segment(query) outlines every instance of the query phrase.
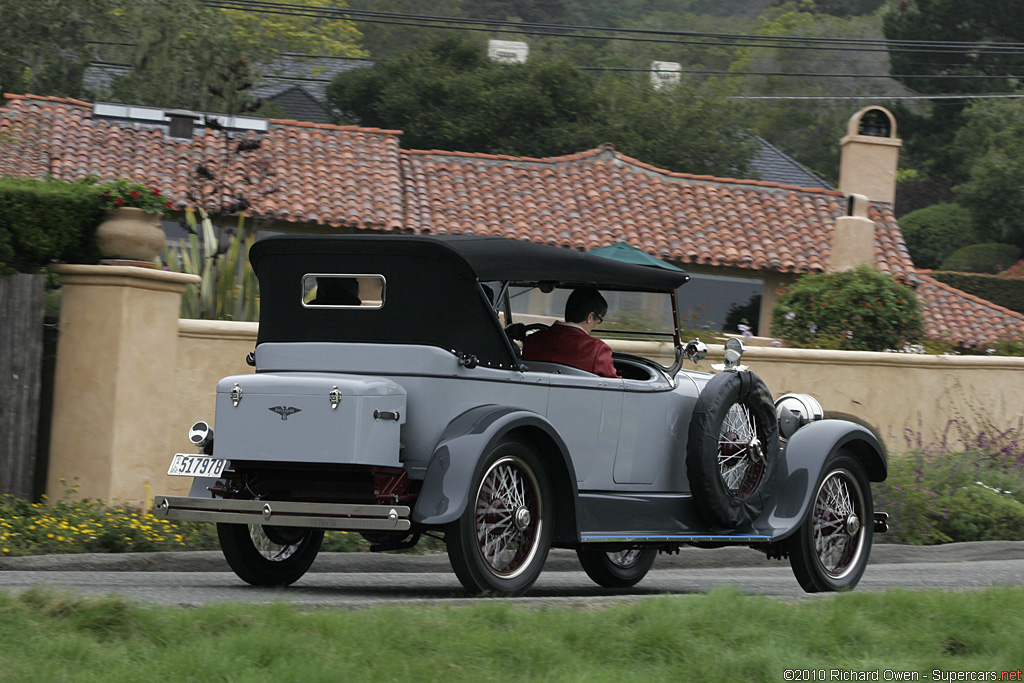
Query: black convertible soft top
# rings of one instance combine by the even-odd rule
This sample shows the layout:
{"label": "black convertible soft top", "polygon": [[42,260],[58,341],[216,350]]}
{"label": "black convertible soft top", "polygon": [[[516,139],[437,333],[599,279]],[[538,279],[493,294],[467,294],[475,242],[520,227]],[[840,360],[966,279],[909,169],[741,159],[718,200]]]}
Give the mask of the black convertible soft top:
{"label": "black convertible soft top", "polygon": [[262,254],[269,252],[307,254],[312,258],[333,255],[375,255],[419,253],[436,258],[444,258],[447,251],[451,265],[456,266],[455,260],[462,260],[477,281],[553,282],[562,287],[593,285],[602,289],[665,292],[675,290],[690,279],[686,272],[633,264],[572,250],[499,237],[467,235],[435,236],[388,235],[315,235],[311,236],[277,236],[264,239],[254,245],[250,253],[254,267]]}
{"label": "black convertible soft top", "polygon": [[[430,345],[477,357],[481,364],[509,368],[517,363],[515,354],[479,282],[510,281],[521,284],[550,283],[557,287],[595,286],[607,290],[671,292],[689,280],[685,272],[632,264],[571,250],[496,237],[471,236],[348,235],[328,236],[273,236],[256,242],[248,255],[260,282],[261,304],[258,342],[331,341]],[[386,282],[385,305],[379,309],[328,309],[303,307],[301,300],[301,278],[308,273],[380,274]]]}

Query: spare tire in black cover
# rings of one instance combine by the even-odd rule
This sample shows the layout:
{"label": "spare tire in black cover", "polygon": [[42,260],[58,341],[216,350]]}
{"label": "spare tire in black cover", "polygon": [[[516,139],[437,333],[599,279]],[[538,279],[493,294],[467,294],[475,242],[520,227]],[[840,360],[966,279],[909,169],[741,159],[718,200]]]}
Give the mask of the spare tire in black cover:
{"label": "spare tire in black cover", "polygon": [[779,456],[779,429],[771,394],[762,380],[751,372],[729,370],[714,376],[700,393],[689,426],[686,462],[691,492],[698,507],[709,521],[730,528],[741,527],[751,522],[762,512],[771,493],[773,477]]}

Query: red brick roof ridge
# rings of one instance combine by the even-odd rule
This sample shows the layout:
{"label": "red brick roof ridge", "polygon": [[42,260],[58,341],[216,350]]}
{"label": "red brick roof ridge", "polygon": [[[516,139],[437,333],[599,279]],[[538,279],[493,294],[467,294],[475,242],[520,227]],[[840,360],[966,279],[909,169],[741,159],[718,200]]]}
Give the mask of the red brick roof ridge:
{"label": "red brick roof ridge", "polygon": [[405,131],[393,129],[385,129],[373,127],[366,127],[351,125],[342,125],[301,121],[293,119],[287,119],[269,118],[269,123],[280,126],[311,128],[326,130],[383,134],[397,136],[403,135]]}
{"label": "red brick roof ridge", "polygon": [[94,104],[73,98],[50,96],[41,96],[30,94],[26,94],[4,93],[4,99],[11,100],[34,100],[70,104],[91,109]]}
{"label": "red brick roof ridge", "polygon": [[547,163],[551,164],[575,161],[597,156],[606,151],[610,151],[617,159],[643,169],[670,177],[720,183],[759,186],[833,196],[844,196],[840,191],[822,188],[804,187],[766,181],[734,178],[695,174],[671,171],[646,163],[617,151],[612,143],[604,143],[599,147],[566,155],[539,158],[520,156],[494,155],[488,153],[442,150],[401,149],[401,152],[413,155],[426,156],[430,155],[469,158],[484,160],[492,159],[528,163]]}

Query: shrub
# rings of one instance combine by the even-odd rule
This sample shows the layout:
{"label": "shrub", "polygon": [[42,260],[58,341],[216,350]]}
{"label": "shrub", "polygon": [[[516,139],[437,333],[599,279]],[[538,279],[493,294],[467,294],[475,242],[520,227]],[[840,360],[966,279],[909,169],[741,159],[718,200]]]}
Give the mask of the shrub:
{"label": "shrub", "polygon": [[1024,313],[1024,279],[1012,278],[976,273],[936,271],[932,273],[932,277],[950,286],[1012,310]]}
{"label": "shrub", "polygon": [[916,295],[909,287],[898,283],[890,276],[862,266],[855,269],[838,273],[805,275],[779,296],[773,311],[773,335],[788,340],[798,346],[876,351],[902,347],[921,338],[923,334],[923,324]]}
{"label": "shrub", "polygon": [[1024,540],[1024,419],[1020,418],[1009,429],[996,423],[1005,419],[995,417],[992,411],[979,406],[958,383],[949,389],[950,411],[961,417],[950,421],[940,442],[925,444],[918,433],[906,432],[908,453],[889,459],[889,478],[874,487],[876,509],[890,513],[890,533],[880,537],[880,541],[922,545],[983,540]]}
{"label": "shrub", "polygon": [[955,251],[942,262],[940,270],[964,272],[996,274],[1014,264],[1021,256],[1020,248],[1014,245],[996,243],[973,244]]}
{"label": "shrub", "polygon": [[949,513],[937,519],[935,525],[937,533],[956,541],[1024,540],[1024,504],[1016,500],[1007,493],[987,487],[984,483],[976,483],[957,490],[949,497],[946,503]]}
{"label": "shrub", "polygon": [[899,219],[900,228],[913,261],[918,268],[935,269],[953,252],[977,242],[967,210],[957,204],[942,203],[911,212]]}
{"label": "shrub", "polygon": [[57,260],[85,263],[95,263],[99,256],[94,240],[95,230],[102,217],[100,191],[91,185],[58,181],[0,178],[0,274],[10,274],[16,272],[36,272],[50,261]]}

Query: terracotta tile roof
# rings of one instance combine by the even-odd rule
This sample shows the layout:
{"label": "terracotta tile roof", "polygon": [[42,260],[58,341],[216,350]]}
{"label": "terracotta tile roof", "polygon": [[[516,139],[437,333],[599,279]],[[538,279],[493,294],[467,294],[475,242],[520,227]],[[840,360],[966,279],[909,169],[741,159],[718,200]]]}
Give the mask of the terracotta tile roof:
{"label": "terracotta tile roof", "polygon": [[[541,159],[436,151],[408,151],[399,149],[400,131],[338,126],[272,119],[261,151],[272,164],[280,190],[259,201],[256,211],[277,221],[383,231],[492,234],[585,250],[624,241],[653,255],[681,263],[792,273],[821,272],[828,266],[834,219],[844,212],[844,197],[834,190],[668,172],[618,153],[611,145],[562,157]],[[104,179],[128,177],[157,186],[184,207],[192,168],[221,149],[219,134],[206,130],[189,140],[169,139],[165,125],[93,117],[90,103],[67,99],[7,94],[7,106],[0,110],[0,175],[77,180],[91,174]],[[876,223],[876,267],[905,281],[921,280],[918,293],[925,306],[929,334],[971,344],[1011,334],[1024,337],[1024,317],[916,274],[889,204],[873,204],[868,214]]]}
{"label": "terracotta tile roof", "polygon": [[928,336],[971,347],[1007,338],[1024,339],[1024,315],[949,286],[929,276],[927,271],[918,271],[919,282],[916,290],[922,309]]}
{"label": "terracotta tile roof", "polygon": [[[196,164],[216,157],[223,148],[221,134],[205,129],[195,137],[187,140],[168,138],[166,125],[92,117],[92,104],[75,100],[32,96],[7,95],[7,107],[0,110],[0,136],[6,131],[11,139],[0,146],[0,174],[41,178],[49,176],[74,181],[91,174],[103,179],[126,177],[159,187],[179,208],[185,206],[191,171]],[[246,133],[250,137],[265,138],[260,154],[271,160],[279,190],[258,201],[254,211],[277,220],[379,230],[400,230],[403,224],[398,131],[351,127],[271,119],[267,134]]]}
{"label": "terracotta tile roof", "polygon": [[[623,155],[607,144],[600,148],[563,157],[541,159],[436,151],[402,151],[407,228],[414,232],[494,234],[584,250],[625,241],[656,256],[684,263],[794,273],[821,272],[827,267],[835,218],[844,212],[845,201],[838,191],[668,172]],[[913,280],[913,266],[890,208],[881,205],[872,207],[871,217],[879,224],[876,257],[879,268],[904,280]]]}

